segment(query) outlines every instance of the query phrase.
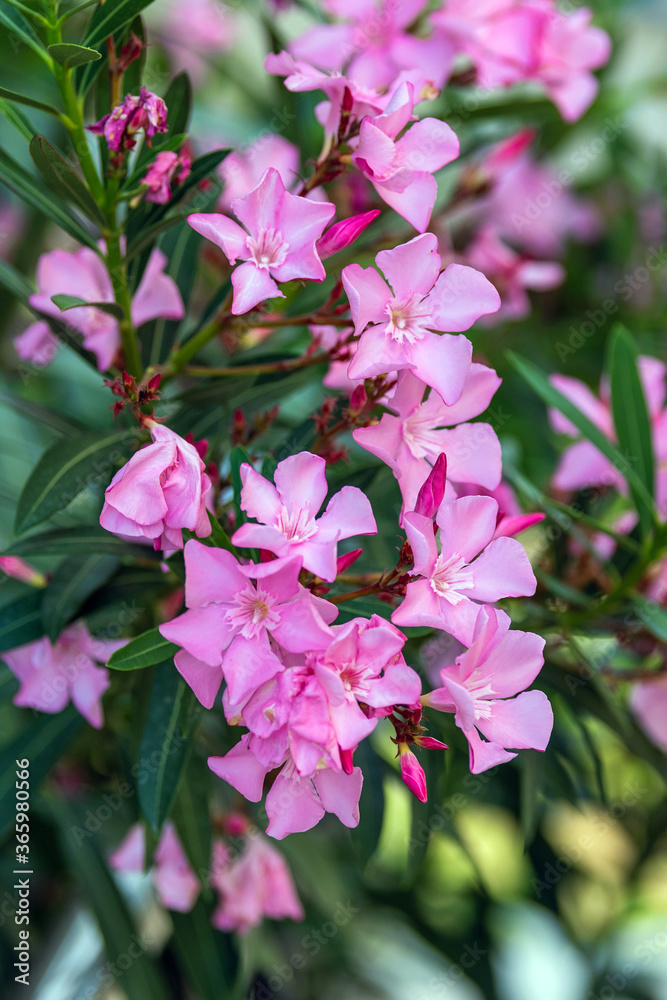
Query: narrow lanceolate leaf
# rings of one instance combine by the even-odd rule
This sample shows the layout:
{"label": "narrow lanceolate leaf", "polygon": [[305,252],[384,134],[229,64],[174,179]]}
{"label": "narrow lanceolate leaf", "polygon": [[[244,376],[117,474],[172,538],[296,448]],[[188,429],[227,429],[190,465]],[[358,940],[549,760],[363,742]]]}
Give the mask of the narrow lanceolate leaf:
{"label": "narrow lanceolate leaf", "polygon": [[41,180],[32,176],[3,150],[0,148],[0,181],[27,203],[49,218],[75,239],[97,251],[97,245],[94,238],[73,215],[69,207],[46,188]]}
{"label": "narrow lanceolate leaf", "polygon": [[94,551],[101,555],[138,558],[144,560],[158,560],[161,556],[150,547],[128,542],[107,531],[98,525],[85,525],[87,526],[55,529],[23,538],[14,542],[3,554],[10,555],[32,556],[46,554],[63,556],[88,553]]}
{"label": "narrow lanceolate leaf", "polygon": [[[158,967],[150,954],[150,939],[140,934],[118,889],[95,836],[86,827],[87,814],[83,806],[75,807],[63,796],[49,798],[49,807],[58,827],[63,851],[72,875],[78,880],[88,905],[94,914],[104,941],[105,952],[110,964],[105,969],[122,968],[122,990],[129,1000],[165,1000],[172,995]],[[114,966],[124,956],[123,965]],[[128,953],[132,960],[127,962]]]}
{"label": "narrow lanceolate leaf", "polygon": [[33,796],[53,764],[59,759],[84,724],[84,719],[72,706],[55,715],[41,714],[8,745],[0,753],[0,840],[4,837],[15,821],[16,811],[16,761],[26,759],[30,760],[30,788]]}
{"label": "narrow lanceolate leaf", "polygon": [[643,535],[650,531],[653,519],[653,504],[648,502],[647,496],[653,499],[655,474],[651,427],[637,364],[637,350],[629,333],[620,323],[612,329],[609,357],[609,369],[611,394],[611,406],[619,448],[632,466],[644,488],[639,492],[628,479],[633,499],[638,512]]}
{"label": "narrow lanceolate leaf", "polygon": [[84,306],[97,309],[110,315],[117,319],[123,319],[125,315],[123,309],[114,302],[100,301],[89,302],[76,296],[62,294],[58,294],[51,297],[51,299],[58,308],[63,312],[67,310]]}
{"label": "narrow lanceolate leaf", "polygon": [[13,265],[6,261],[0,259],[0,285],[25,304],[27,303],[29,296],[34,293],[34,289],[24,277]]}
{"label": "narrow lanceolate leaf", "polygon": [[239,527],[248,520],[248,516],[241,506],[241,495],[242,489],[241,466],[245,464],[253,465],[252,464],[249,454],[243,446],[237,444],[232,451],[230,457],[230,477],[232,482],[235,514],[235,525]]}
{"label": "narrow lanceolate leaf", "polygon": [[507,356],[514,369],[519,373],[548,406],[555,408],[577,427],[581,434],[609,459],[624,477],[633,493],[640,497],[645,508],[653,511],[652,496],[635,468],[636,463],[632,455],[626,456],[569,400],[550,384],[546,375],[539,367],[510,351]]}
{"label": "narrow lanceolate leaf", "polygon": [[30,24],[19,11],[9,5],[3,4],[0,8],[0,21],[9,31],[9,38],[19,39],[51,66],[51,60],[44,46]]}
{"label": "narrow lanceolate leaf", "polygon": [[26,95],[18,93],[0,86],[0,98],[9,101],[31,107],[59,118],[60,114],[57,108],[44,102]]}
{"label": "narrow lanceolate leaf", "polygon": [[131,453],[136,437],[134,432],[123,434],[111,434],[101,438],[81,437],[75,440],[59,441],[50,447],[41,458],[29,477],[18,503],[15,528],[17,534],[40,523],[58,511],[63,510],[91,485],[108,485],[118,467]]}
{"label": "narrow lanceolate leaf", "polygon": [[70,69],[87,63],[96,61],[101,59],[101,54],[98,50],[83,46],[71,43],[60,43],[47,46],[47,51],[52,58],[66,69]]}
{"label": "narrow lanceolate leaf", "polygon": [[42,607],[42,617],[45,629],[51,640],[55,641],[66,624],[73,618],[83,605],[88,597],[108,581],[119,565],[119,560],[111,556],[91,552],[87,555],[73,556],[64,560],[55,571],[45,592]]}
{"label": "narrow lanceolate leaf", "polygon": [[156,627],[131,640],[131,641],[121,649],[112,654],[107,666],[119,670],[135,670],[161,663],[174,655],[178,651],[179,647],[163,638]]}
{"label": "narrow lanceolate leaf", "polygon": [[239,965],[238,949],[233,935],[219,932],[212,926],[212,917],[215,907],[213,902],[207,903],[200,897],[189,914],[171,913],[174,930],[172,945],[178,956],[190,985],[200,1000],[218,1000],[222,997],[231,997],[235,995],[234,987]]}
{"label": "narrow lanceolate leaf", "polygon": [[0,652],[31,642],[41,637],[45,633],[42,619],[43,590],[35,590],[3,606],[0,610]]}
{"label": "narrow lanceolate leaf", "polygon": [[34,163],[42,175],[49,188],[65,200],[74,203],[91,219],[104,225],[104,217],[83,181],[64,159],[50,144],[43,136],[36,136],[30,142],[29,151]]}
{"label": "narrow lanceolate leaf", "polygon": [[33,137],[37,132],[25,114],[7,100],[0,97],[0,112],[8,122],[14,126],[29,143]]}
{"label": "narrow lanceolate leaf", "polygon": [[143,815],[157,834],[170,813],[189,754],[193,724],[197,715],[193,693],[180,676],[171,659],[158,665],[153,682],[144,731],[142,737],[136,769],[139,801]]}
{"label": "narrow lanceolate leaf", "polygon": [[88,31],[83,41],[84,45],[91,48],[101,46],[108,37],[131,22],[131,21],[154,0],[116,0],[113,3],[109,2],[99,6],[92,17]]}

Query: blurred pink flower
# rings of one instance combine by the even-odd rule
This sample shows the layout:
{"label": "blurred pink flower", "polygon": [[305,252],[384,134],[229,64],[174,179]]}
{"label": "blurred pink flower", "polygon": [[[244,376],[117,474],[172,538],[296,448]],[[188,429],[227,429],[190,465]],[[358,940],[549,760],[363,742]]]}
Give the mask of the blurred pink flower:
{"label": "blurred pink flower", "polygon": [[667,675],[662,673],[653,678],[640,681],[632,685],[629,697],[629,704],[639,724],[648,736],[660,749],[667,751]]}
{"label": "blurred pink flower", "polygon": [[145,201],[160,204],[165,204],[171,199],[171,184],[174,177],[180,186],[190,173],[191,160],[187,153],[177,153],[169,151],[163,151],[157,153],[154,161],[140,183],[147,186],[148,190],[145,196]]}
{"label": "blurred pink flower", "polygon": [[[152,877],[160,903],[167,909],[178,912],[188,912],[192,909],[201,890],[201,886],[188,860],[173,823],[166,821],[154,855]],[[109,857],[109,865],[118,872],[144,873],[146,856],[145,839],[145,831],[142,823],[136,823],[131,827],[122,843]]]}
{"label": "blurred pink flower", "polygon": [[220,895],[219,904],[212,917],[212,925],[225,932],[235,931],[243,936],[252,927],[258,926],[265,917],[277,920],[291,919],[298,922],[304,919],[304,913],[287,863],[282,854],[257,832],[247,838],[247,845],[241,856],[232,859],[226,846],[220,841],[214,843],[211,883]]}
{"label": "blurred pink flower", "polygon": [[2,657],[22,685],[14,698],[14,704],[51,714],[58,714],[71,701],[88,722],[97,729],[103,728],[103,717],[101,699],[110,682],[108,670],[95,664],[106,663],[112,653],[124,646],[128,640],[100,640],[90,635],[82,620],[68,626],[53,644],[46,636],[36,641],[3,653]]}

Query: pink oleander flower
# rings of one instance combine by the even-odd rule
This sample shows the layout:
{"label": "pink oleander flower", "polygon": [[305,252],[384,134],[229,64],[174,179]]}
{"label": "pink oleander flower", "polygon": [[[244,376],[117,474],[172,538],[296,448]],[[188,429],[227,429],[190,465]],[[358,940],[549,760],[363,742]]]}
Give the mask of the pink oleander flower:
{"label": "pink oleander flower", "polygon": [[399,745],[401,776],[405,784],[422,803],[427,802],[427,789],[425,773],[417,758],[406,743],[401,742]]}
{"label": "pink oleander flower", "polygon": [[401,373],[394,395],[384,403],[391,412],[383,415],[379,424],[355,430],[352,435],[357,443],[389,465],[397,479],[402,494],[404,511],[414,511],[418,492],[441,453],[447,456],[447,487],[444,499],[453,500],[457,494],[454,483],[475,483],[487,489],[494,489],[499,485],[502,471],[501,449],[496,433],[489,424],[468,421],[486,410],[502,381],[494,371],[481,364],[473,363],[464,382],[460,399],[451,406],[445,404],[437,392],[432,392],[424,402],[427,385],[409,371]]}
{"label": "pink oleander flower", "polygon": [[[368,621],[358,618],[340,626],[334,626],[335,639],[325,651],[306,657],[326,693],[331,721],[339,747],[343,750],[353,750],[375,727],[379,716],[396,704],[414,705],[418,700],[422,689],[419,675],[405,663],[401,651],[406,639],[399,630],[376,614]],[[369,709],[361,709],[361,703]]]}
{"label": "pink oleander flower", "polygon": [[559,262],[530,259],[517,253],[501,240],[491,224],[481,229],[467,248],[464,255],[465,262],[485,274],[498,290],[501,297],[501,307],[497,313],[479,321],[484,325],[493,325],[506,320],[517,320],[531,314],[531,303],[527,291],[546,291],[558,287],[565,279],[565,268]]}
{"label": "pink oleander flower", "polygon": [[359,534],[375,534],[377,529],[370,502],[360,489],[347,485],[332,497],[321,517],[315,518],[327,495],[326,462],[319,456],[302,452],[279,462],[275,474],[275,486],[246,464],[241,466],[242,489],[240,506],[251,517],[257,519],[258,525],[248,522],[237,529],[232,538],[233,544],[241,547],[266,549],[279,557],[300,556],[305,569],[330,582],[336,578],[337,541]]}
{"label": "pink oleander flower", "polygon": [[212,924],[221,931],[245,934],[253,927],[259,926],[265,917],[269,919],[303,921],[304,914],[289,867],[283,855],[270,844],[260,833],[256,832],[248,837],[247,846],[240,857],[232,859],[226,846],[220,841],[214,842],[211,884],[220,895],[219,903],[212,917]]}
{"label": "pink oleander flower", "polygon": [[414,558],[413,574],[420,578],[408,584],[404,600],[392,615],[392,621],[399,626],[430,626],[448,631],[463,643],[470,644],[480,604],[492,603],[506,597],[530,596],[535,593],[536,579],[521,543],[509,537],[494,538],[497,523],[498,505],[490,496],[469,496],[443,504],[435,517],[440,531],[440,552],[438,548],[431,519],[415,513],[405,513],[403,521]]}
{"label": "pink oleander flower", "polygon": [[93,133],[104,138],[111,151],[132,150],[136,144],[135,134],[143,129],[145,133],[146,142],[150,147],[150,140],[155,134],[168,131],[167,118],[167,107],[163,100],[142,86],[139,98],[129,94],[124,97],[123,102],[97,122],[85,127]]}
{"label": "pink oleander flower", "polygon": [[546,695],[540,691],[525,692],[525,688],[532,683],[542,667],[544,640],[535,634],[509,629],[510,619],[503,611],[484,606],[479,612],[469,649],[456,657],[455,664],[443,666],[440,671],[441,687],[422,697],[422,704],[443,711],[455,713],[455,722],[469,741],[470,771],[476,774],[516,757],[505,748],[546,750],[553,724],[553,713]]}
{"label": "pink oleander flower", "polygon": [[48,577],[20,558],[15,556],[0,556],[0,571],[10,577],[26,583],[32,586],[40,588],[46,587],[48,582]]}
{"label": "pink oleander flower", "polygon": [[[650,356],[643,356],[638,359],[638,368],[651,424],[653,449],[656,460],[656,501],[662,517],[667,516],[667,416],[665,378],[667,368],[663,362]],[[627,486],[622,470],[618,469],[588,440],[578,440],[563,452],[552,481],[555,488],[568,491],[597,486],[615,487],[625,493]],[[557,374],[549,377],[552,385],[572,402],[609,440],[616,441],[610,405],[609,385],[606,378],[602,377],[598,398],[581,380]],[[551,410],[548,415],[555,433],[578,437],[580,432],[559,412]]]}
{"label": "pink oleander flower", "polygon": [[[178,912],[188,912],[192,909],[201,890],[201,886],[188,860],[173,823],[169,820],[164,826],[154,857],[152,876],[158,898],[161,904],[167,909]],[[124,840],[109,858],[109,864],[116,872],[143,873],[145,869],[145,831],[142,824],[136,823],[130,829]]]}
{"label": "pink oleander flower", "polygon": [[398,138],[405,128],[414,118],[415,93],[411,83],[405,82],[397,87],[383,113],[375,117],[365,117],[361,124],[358,143],[352,157],[352,162],[372,183],[378,195],[422,234],[427,229],[437,194],[437,183],[432,175],[459,156],[459,140],[451,128],[439,119],[427,118],[415,122]]}
{"label": "pink oleander flower", "polygon": [[566,121],[576,121],[588,108],[597,94],[598,84],[591,71],[604,65],[609,59],[612,44],[606,32],[590,25],[592,10],[583,8],[564,15],[551,0],[450,0],[430,17],[446,48],[465,53],[471,60],[477,72],[477,83],[486,90],[509,86],[524,81],[534,81],[542,84]]}
{"label": "pink oleander flower", "polygon": [[152,540],[156,550],[162,549],[166,556],[183,547],[182,529],[193,531],[200,537],[207,537],[212,532],[206,509],[206,498],[212,486],[196,447],[163,425],[153,422],[150,431],[153,443],[142,448],[118,471],[105,491],[105,500],[99,523],[108,531],[131,538],[146,538]]}
{"label": "pink oleander flower", "polygon": [[632,685],[629,697],[629,704],[638,723],[651,740],[662,750],[667,751],[667,675],[659,674],[654,678],[640,681]]}
{"label": "pink oleander flower", "polygon": [[482,315],[497,311],[501,303],[497,291],[479,271],[457,264],[451,264],[440,274],[441,259],[437,251],[437,238],[432,234],[426,233],[392,249],[377,253],[376,262],[392,287],[372,268],[363,268],[354,262],[343,269],[342,280],[349,300],[356,333],[361,335],[357,351],[350,364],[348,374],[350,379],[359,379],[408,369],[437,392],[449,406],[458,401],[469,373],[472,347],[468,338],[437,335],[434,330],[456,332],[466,330]]}
{"label": "pink oleander flower", "polygon": [[308,62],[301,60],[296,61],[290,53],[284,51],[277,54],[271,53],[267,55],[264,66],[268,73],[285,77],[285,87],[295,93],[322,90],[329,99],[316,107],[315,114],[325,132],[325,144],[321,157],[326,154],[337,137],[341,126],[343,106],[345,104],[348,128],[368,115],[375,116],[383,110],[389,99],[375,88],[358,84],[337,72],[329,73],[318,70]]}
{"label": "pink oleander flower", "polygon": [[479,166],[479,180],[490,187],[489,194],[473,203],[472,214],[478,216],[480,211],[503,239],[533,255],[544,258],[558,257],[564,252],[566,241],[573,239],[584,243],[596,238],[600,231],[600,217],[594,206],[584,199],[576,196],[570,189],[573,179],[571,172],[556,169],[546,163],[537,162],[529,148],[534,138],[534,132],[525,130],[494,146]]}
{"label": "pink oleander flower", "polygon": [[154,160],[140,184],[146,185],[148,189],[145,196],[145,201],[160,204],[166,204],[171,199],[171,186],[173,178],[179,186],[190,174],[191,160],[187,153],[177,153],[169,151],[157,152]]}
{"label": "pink oleander flower", "polygon": [[[292,759],[288,758],[267,794],[265,805],[269,821],[266,833],[278,840],[291,833],[303,832],[317,825],[326,812],[334,813],[346,827],[357,827],[359,820],[359,801],[363,780],[361,769],[355,766],[350,774],[328,766],[316,768],[310,776],[300,776]],[[246,734],[238,744],[223,757],[210,757],[208,761],[210,769],[250,801],[259,802],[262,797],[265,777],[276,765],[263,765],[249,748],[250,736]]]}
{"label": "pink oleander flower", "polygon": [[324,70],[334,71],[341,70],[348,64],[346,75],[359,84],[369,87],[387,88],[401,71],[419,67],[437,87],[442,86],[449,72],[449,62],[446,58],[441,38],[427,39],[415,36],[407,30],[417,19],[427,5],[427,0],[325,0],[324,7],[329,14],[345,19],[347,23],[317,25],[290,44],[290,50],[296,59],[305,60]]}
{"label": "pink oleander flower", "polygon": [[[37,293],[30,296],[29,303],[35,309],[62,322],[82,335],[84,347],[96,355],[99,371],[105,371],[112,365],[121,345],[119,325],[116,318],[92,306],[79,306],[62,312],[51,299],[55,295],[72,295],[92,303],[99,302],[113,303],[115,298],[110,277],[101,257],[90,248],[84,247],[75,252],[58,249],[42,254],[37,265]],[[168,258],[158,249],[154,248],[132,302],[131,319],[136,328],[157,317],[180,319],[184,314],[184,307],[177,285],[164,271]],[[42,363],[52,341],[41,328],[37,332],[35,323],[14,342],[21,357]]]}
{"label": "pink oleander flower", "polygon": [[28,707],[50,714],[60,713],[70,701],[94,728],[102,729],[103,719],[101,699],[110,682],[108,671],[96,664],[105,663],[114,652],[124,646],[128,640],[101,640],[90,635],[83,621],[78,621],[66,627],[54,644],[45,636],[38,640],[3,653],[2,658],[22,685],[12,701],[19,707]]}
{"label": "pink oleander flower", "polygon": [[309,649],[325,649],[334,637],[327,624],[337,614],[335,606],[313,596],[297,582],[302,563],[299,557],[280,562],[274,569],[272,563],[241,566],[230,552],[206,546],[192,539],[185,546],[185,600],[187,611],[172,621],[160,626],[161,635],[183,648],[175,656],[176,667],[205,707],[212,708],[224,676],[232,703],[243,702],[252,692],[285,668],[269,639],[291,653],[302,653]]}
{"label": "pink oleander flower", "polygon": [[247,312],[268,298],[285,297],[276,283],[297,279],[324,280],[326,273],[317,252],[315,244],[335,212],[335,206],[326,202],[315,202],[287,193],[276,169],[269,168],[258,185],[244,197],[233,201],[232,209],[245,229],[227,217],[216,213],[190,215],[187,221],[195,230],[221,248],[233,266],[239,258],[244,262],[231,273],[234,291],[232,313],[239,315]]}

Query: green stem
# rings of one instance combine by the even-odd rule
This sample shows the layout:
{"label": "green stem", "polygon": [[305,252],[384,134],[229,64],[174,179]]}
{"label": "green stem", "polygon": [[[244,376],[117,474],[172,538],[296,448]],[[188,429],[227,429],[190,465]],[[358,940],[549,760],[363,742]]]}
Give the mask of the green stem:
{"label": "green stem", "polygon": [[107,268],[112,282],[116,302],[124,310],[124,318],[119,323],[124,360],[125,366],[129,373],[140,379],[143,373],[143,366],[139,351],[137,336],[131,318],[131,311],[132,301],[127,284],[126,267],[121,248],[120,234],[115,221],[115,209],[108,212],[109,227],[111,231],[107,237]]}

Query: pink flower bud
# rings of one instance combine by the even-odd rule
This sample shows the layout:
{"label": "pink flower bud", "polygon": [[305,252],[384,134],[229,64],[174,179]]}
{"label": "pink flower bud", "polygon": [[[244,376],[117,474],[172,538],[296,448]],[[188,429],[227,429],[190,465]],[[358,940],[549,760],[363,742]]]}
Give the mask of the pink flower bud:
{"label": "pink flower bud", "polygon": [[443,499],[446,485],[447,459],[445,454],[441,453],[435,463],[429,475],[420,489],[415,506],[415,512],[432,519],[439,509]]}
{"label": "pink flower bud", "polygon": [[447,750],[448,746],[432,737],[423,736],[417,738],[418,745],[427,749],[436,749]]}
{"label": "pink flower bud", "polygon": [[427,800],[427,791],[425,775],[423,770],[416,757],[411,751],[406,743],[399,743],[400,762],[402,779],[413,794],[424,804]]}
{"label": "pink flower bud", "polygon": [[4,556],[0,558],[0,569],[8,576],[39,588],[46,587],[48,580],[46,576],[19,558],[14,556]]}
{"label": "pink flower bud", "polygon": [[363,548],[359,548],[342,555],[337,558],[336,569],[337,567],[337,575],[343,572],[355,562],[363,552]]}
{"label": "pink flower bud", "polygon": [[343,770],[346,774],[352,774],[353,770],[353,750],[351,749],[344,750],[340,748],[340,753],[341,763]]}
{"label": "pink flower bud", "polygon": [[529,513],[529,514],[510,516],[501,516],[498,521],[493,538],[506,537],[512,537],[541,522],[547,516],[543,513]]}
{"label": "pink flower bud", "polygon": [[324,259],[351,245],[376,218],[380,214],[380,210],[371,210],[341,221],[335,224],[317,241],[316,246],[320,259]]}
{"label": "pink flower bud", "polygon": [[367,402],[368,398],[364,384],[362,383],[354,388],[350,396],[349,409],[354,413],[360,413],[363,409]]}

